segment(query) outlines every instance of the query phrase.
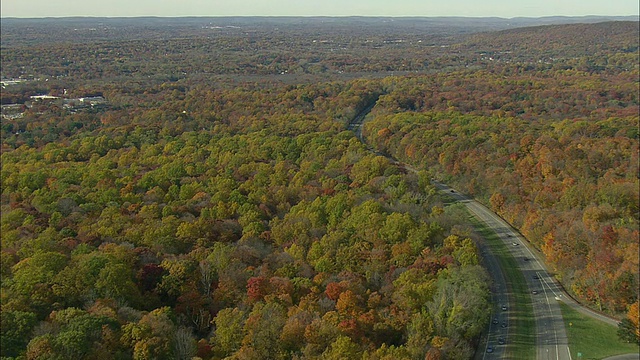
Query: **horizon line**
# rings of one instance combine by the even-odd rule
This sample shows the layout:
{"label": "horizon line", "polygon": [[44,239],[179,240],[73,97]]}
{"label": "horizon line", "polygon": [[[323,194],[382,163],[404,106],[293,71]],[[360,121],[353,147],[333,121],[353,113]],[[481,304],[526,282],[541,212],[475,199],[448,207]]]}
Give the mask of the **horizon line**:
{"label": "horizon line", "polygon": [[20,19],[24,20],[35,19],[67,19],[90,18],[114,19],[123,18],[135,19],[136,18],[170,18],[174,19],[185,18],[350,18],[354,17],[359,18],[457,18],[480,19],[502,19],[506,20],[519,19],[569,18],[604,18],[627,17],[637,17],[640,22],[640,14],[618,15],[602,15],[593,14],[589,15],[554,15],[532,16],[515,16],[511,17],[495,16],[472,16],[450,15],[180,15],[176,16],[166,15],[118,15],[114,16],[106,15],[83,15],[39,16],[32,17],[12,16],[0,16],[1,19]]}

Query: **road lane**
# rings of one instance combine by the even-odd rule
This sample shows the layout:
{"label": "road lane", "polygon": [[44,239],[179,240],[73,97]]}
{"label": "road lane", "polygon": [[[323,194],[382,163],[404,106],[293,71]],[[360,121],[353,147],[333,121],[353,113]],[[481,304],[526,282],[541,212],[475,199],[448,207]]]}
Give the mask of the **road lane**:
{"label": "road lane", "polygon": [[[502,311],[501,304],[510,304],[511,302],[507,289],[506,280],[498,261],[485,243],[481,243],[477,245],[482,255],[483,266],[488,270],[493,281],[491,289],[492,295],[493,308],[490,325],[486,335],[485,344],[480,357],[475,357],[483,359],[503,358],[507,347],[510,342],[509,335],[509,320],[507,312]],[[505,344],[498,344],[501,338],[504,340]],[[507,328],[502,327],[503,322],[506,322]],[[491,354],[487,351],[490,346],[492,350]]]}
{"label": "road lane", "polygon": [[[501,218],[481,204],[438,182],[431,182],[439,189],[446,192],[464,205],[481,221],[485,222],[507,245],[511,242],[513,246],[510,250],[512,254],[518,261],[519,270],[523,272],[532,300],[533,311],[536,323],[536,359],[572,360],[568,345],[568,341],[560,308],[558,302],[562,301],[574,309],[594,318],[616,326],[619,321],[591,310],[581,305],[569,296],[562,287],[550,274],[545,265],[529,247],[526,241],[520,234]],[[491,323],[488,334],[482,359],[489,358],[502,358],[506,352],[506,348],[509,344],[509,315],[508,310],[496,324]],[[483,260],[494,281],[495,287],[493,297],[495,310],[492,319],[497,317],[502,311],[496,307],[502,303],[511,304],[510,296],[507,291],[503,270],[491,251],[479,249],[484,252]],[[351,121],[348,128],[353,131],[361,142],[367,144],[362,135],[362,128],[365,118],[375,105],[377,101],[373,101]],[[393,163],[398,163],[396,159],[372,149],[369,149],[379,155],[388,157]],[[404,168],[412,172],[418,172],[404,163]],[[504,345],[497,344],[500,337],[506,340]],[[486,351],[490,345],[494,350],[491,354]],[[507,326],[502,328],[502,321],[506,322]]]}

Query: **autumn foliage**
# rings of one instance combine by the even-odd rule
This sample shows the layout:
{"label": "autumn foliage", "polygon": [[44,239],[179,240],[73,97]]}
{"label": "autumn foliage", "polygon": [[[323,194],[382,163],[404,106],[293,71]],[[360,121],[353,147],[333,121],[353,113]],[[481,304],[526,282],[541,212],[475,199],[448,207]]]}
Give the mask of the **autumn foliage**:
{"label": "autumn foliage", "polygon": [[[237,359],[453,359],[472,358],[478,337],[489,320],[489,281],[470,233],[429,183],[432,176],[444,179],[492,206],[543,252],[566,287],[582,300],[611,312],[638,311],[638,208],[637,51],[628,46],[637,28],[625,23],[576,31],[601,38],[602,31],[614,31],[615,41],[601,43],[586,54],[577,47],[564,58],[564,36],[539,59],[537,45],[490,61],[478,52],[504,50],[482,36],[458,38],[454,47],[432,45],[450,37],[424,38],[402,26],[391,33],[410,37],[411,42],[389,42],[387,28],[372,31],[372,41],[357,41],[341,32],[322,27],[328,42],[315,41],[313,30],[290,31],[290,39],[267,23],[261,31],[182,26],[155,32],[156,27],[105,27],[106,36],[61,24],[6,28],[3,20],[3,75],[26,80],[2,89],[2,104],[20,103],[3,109],[1,161],[1,354],[3,358]],[[103,96],[107,104],[82,107],[67,101],[33,102],[29,96],[43,93],[69,97]],[[350,120],[375,102],[363,130],[368,144],[361,143],[347,127]],[[409,171],[384,154],[413,165],[418,171]],[[558,28],[552,27],[545,36],[558,38]],[[391,77],[394,71],[420,71]]]}

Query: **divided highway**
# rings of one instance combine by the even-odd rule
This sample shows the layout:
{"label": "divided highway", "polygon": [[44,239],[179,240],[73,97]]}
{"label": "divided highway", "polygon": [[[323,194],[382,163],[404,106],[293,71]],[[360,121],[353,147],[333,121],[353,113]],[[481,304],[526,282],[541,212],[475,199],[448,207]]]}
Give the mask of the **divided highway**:
{"label": "divided highway", "polygon": [[[485,223],[491,230],[495,232],[509,249],[512,256],[516,259],[518,269],[504,269],[488,246],[481,244],[480,249],[484,263],[493,280],[492,299],[495,306],[493,311],[484,349],[475,359],[497,359],[510,358],[519,359],[518,355],[508,351],[513,332],[510,326],[514,311],[518,305],[508,291],[504,274],[505,271],[521,271],[524,276],[530,296],[535,323],[536,343],[536,359],[545,360],[572,360],[563,319],[559,303],[561,301],[573,308],[587,315],[615,326],[617,326],[618,321],[583,307],[570,297],[551,275],[544,264],[529,247],[525,239],[512,227],[501,218],[483,205],[440,182],[432,181],[434,186],[464,205],[477,219]],[[362,134],[362,128],[365,118],[375,105],[375,101],[359,113],[350,123],[348,128],[353,131],[360,140],[366,144]],[[376,154],[388,157],[392,162],[398,161],[371,148]],[[411,166],[403,165],[407,171],[417,172]]]}
{"label": "divided highway", "polygon": [[[502,269],[491,253],[485,248],[481,248],[487,269],[494,280],[495,286],[494,299],[498,299],[501,303],[493,318],[500,316],[506,317],[508,325],[509,306],[516,306],[520,305],[510,302],[504,279],[503,271],[521,271],[525,277],[526,283],[532,298],[533,313],[536,324],[536,359],[563,360],[572,360],[569,350],[567,338],[561,311],[558,302],[564,296],[551,276],[533,253],[527,246],[523,238],[505,221],[478,202],[465,196],[441,183],[434,181],[432,183],[440,190],[446,192],[457,201],[465,205],[472,214],[494,231],[510,250],[512,256],[516,259],[519,269]],[[487,337],[487,348],[492,347],[489,353],[486,349],[482,359],[505,358],[505,350],[498,340],[506,335],[492,326]],[[498,320],[499,323],[506,320]],[[506,308],[501,307],[506,304]]]}

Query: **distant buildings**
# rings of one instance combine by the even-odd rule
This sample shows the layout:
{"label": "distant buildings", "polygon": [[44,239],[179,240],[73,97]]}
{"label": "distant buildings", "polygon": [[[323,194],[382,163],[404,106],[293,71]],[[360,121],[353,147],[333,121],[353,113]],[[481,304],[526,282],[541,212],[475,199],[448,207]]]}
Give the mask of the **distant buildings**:
{"label": "distant buildings", "polygon": [[12,120],[18,119],[24,116],[24,110],[33,107],[33,105],[42,103],[53,104],[61,106],[72,113],[74,113],[83,109],[88,109],[102,107],[107,105],[107,102],[105,98],[101,96],[95,96],[66,99],[61,97],[50,95],[35,95],[30,97],[30,102],[28,101],[23,104],[12,104],[2,105],[1,119]]}
{"label": "distant buildings", "polygon": [[4,79],[0,81],[2,88],[6,88],[7,86],[19,84],[20,83],[25,81],[27,80],[21,79]]}
{"label": "distant buildings", "polygon": [[[98,104],[102,104],[106,102],[105,98],[101,96],[96,96],[92,97],[83,97],[76,99],[83,103],[86,104],[93,106]],[[71,99],[74,100],[76,100],[75,99]]]}
{"label": "distant buildings", "polygon": [[60,97],[48,95],[37,95],[29,97],[33,100],[49,100],[60,99]]}

